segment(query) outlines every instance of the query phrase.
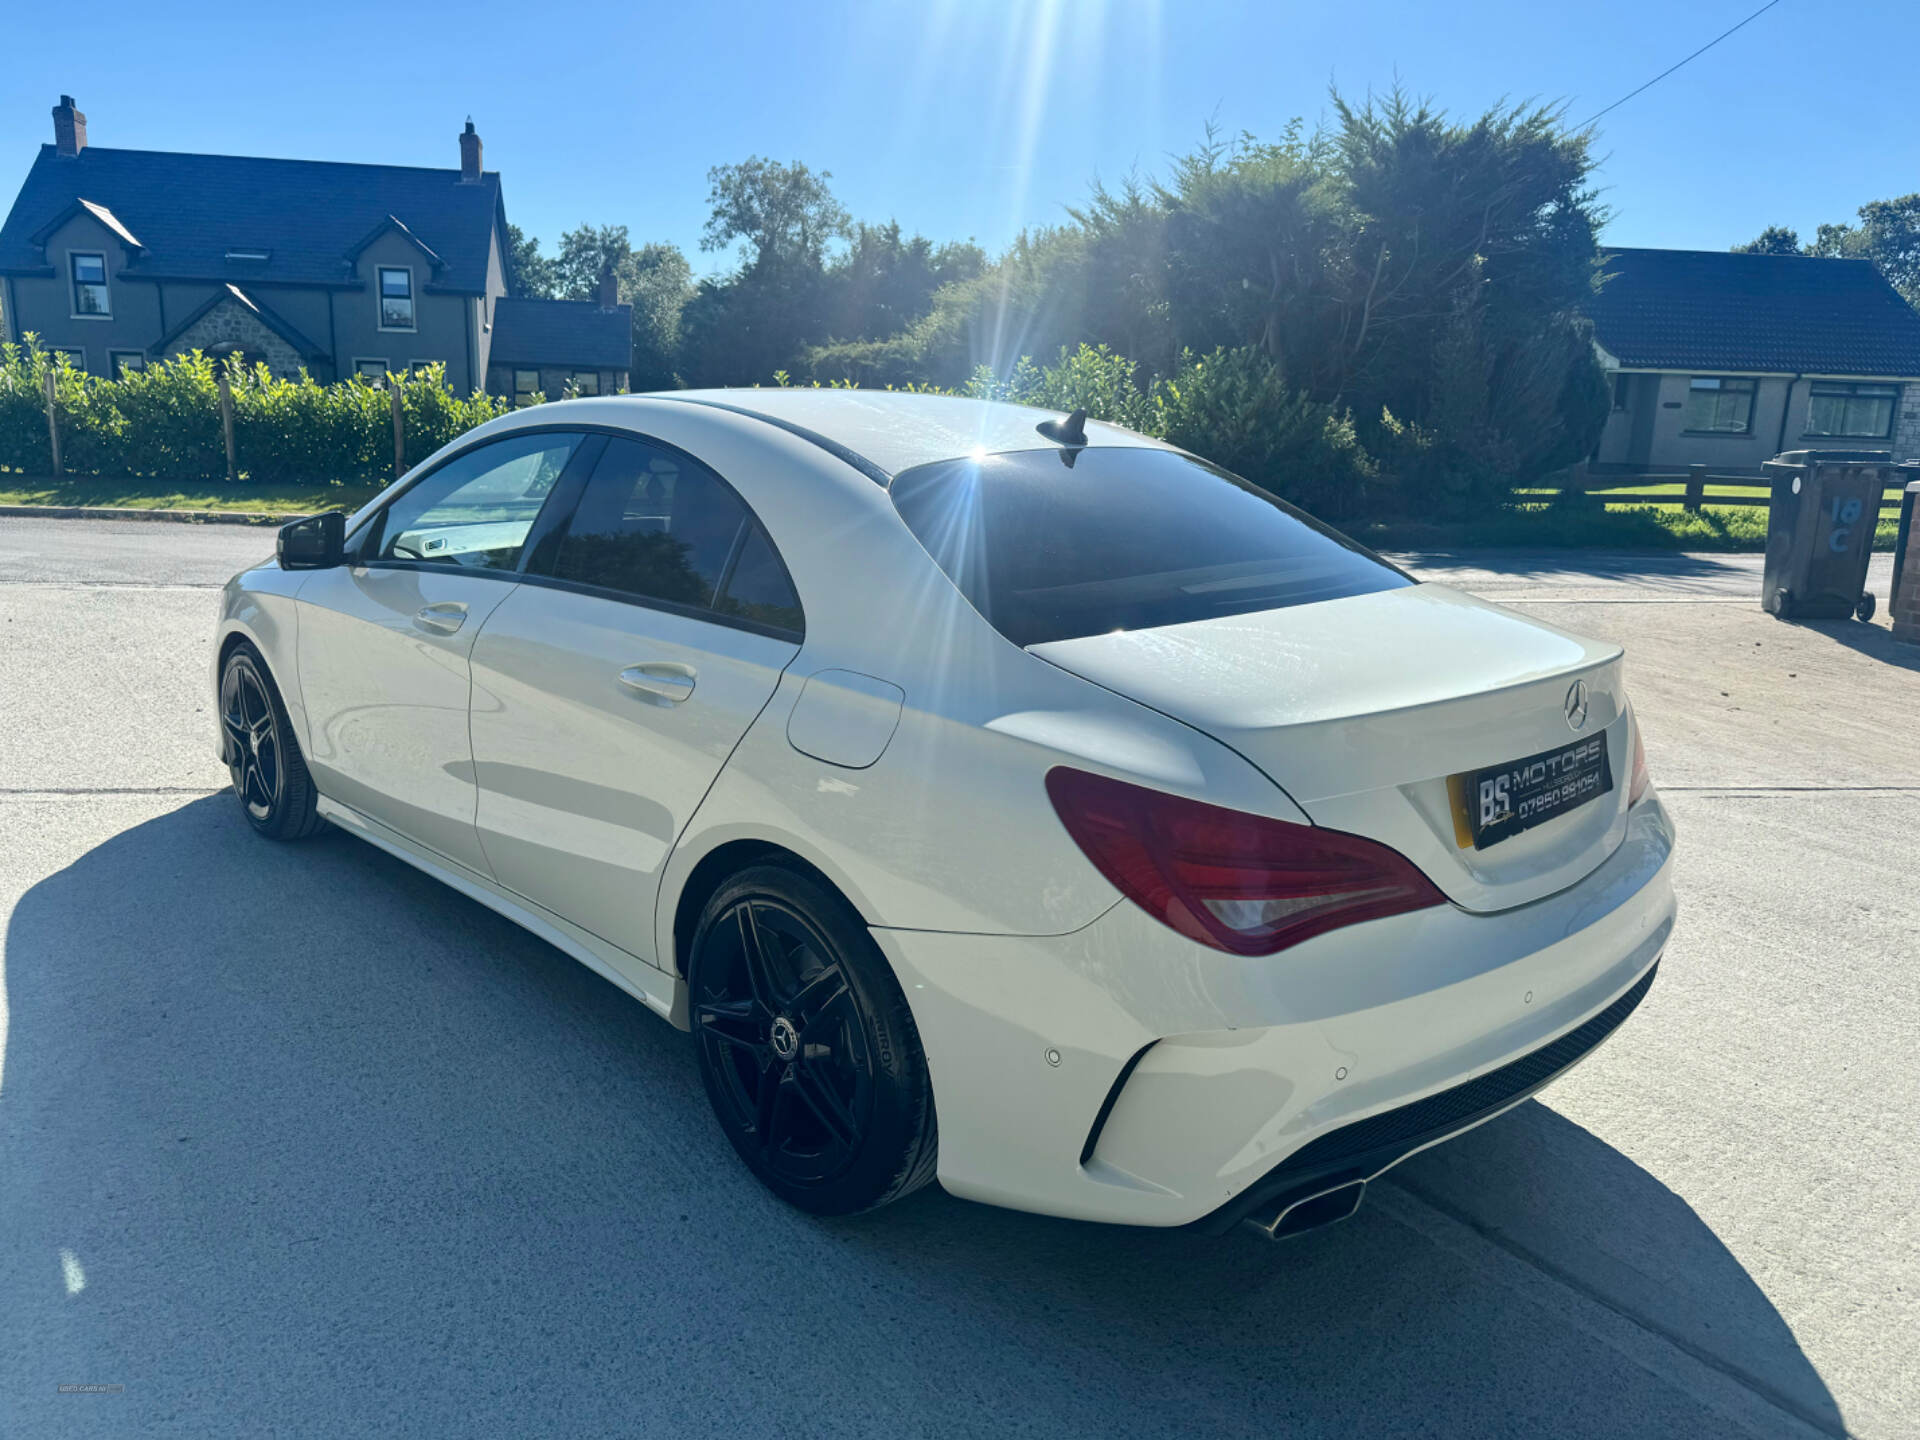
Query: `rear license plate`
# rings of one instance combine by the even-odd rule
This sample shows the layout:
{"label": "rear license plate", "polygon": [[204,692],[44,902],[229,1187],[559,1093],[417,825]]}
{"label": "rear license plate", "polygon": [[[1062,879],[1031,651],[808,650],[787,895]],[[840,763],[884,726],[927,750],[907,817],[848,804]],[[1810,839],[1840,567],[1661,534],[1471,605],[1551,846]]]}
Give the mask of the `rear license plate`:
{"label": "rear license plate", "polygon": [[1484,849],[1563,814],[1613,789],[1613,783],[1604,733],[1505,764],[1468,773],[1460,777],[1464,816],[1474,849]]}

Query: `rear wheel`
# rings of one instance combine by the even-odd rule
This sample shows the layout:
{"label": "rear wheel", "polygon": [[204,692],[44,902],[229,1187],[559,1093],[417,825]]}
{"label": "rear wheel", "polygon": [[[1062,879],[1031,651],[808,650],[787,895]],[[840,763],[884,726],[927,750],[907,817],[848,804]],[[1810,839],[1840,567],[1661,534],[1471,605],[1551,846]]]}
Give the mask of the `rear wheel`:
{"label": "rear wheel", "polygon": [[1870,622],[1876,612],[1877,604],[1876,597],[1871,593],[1864,593],[1856,604],[1854,611],[1856,619],[1863,623]]}
{"label": "rear wheel", "polygon": [[804,1210],[823,1215],[855,1214],[896,1200],[932,1179],[937,1149],[931,1082],[914,1023],[897,982],[858,915],[841,897],[808,875],[777,865],[761,865],[737,874],[709,900],[693,938],[689,968],[690,1020],[703,1080],[719,1124],[754,1174],[777,1195]]}
{"label": "rear wheel", "polygon": [[251,644],[242,642],[230,653],[222,672],[219,700],[225,755],[235,792],[251,827],[267,837],[282,840],[307,838],[321,828],[312,781],[292,732],[291,722],[262,657]]}

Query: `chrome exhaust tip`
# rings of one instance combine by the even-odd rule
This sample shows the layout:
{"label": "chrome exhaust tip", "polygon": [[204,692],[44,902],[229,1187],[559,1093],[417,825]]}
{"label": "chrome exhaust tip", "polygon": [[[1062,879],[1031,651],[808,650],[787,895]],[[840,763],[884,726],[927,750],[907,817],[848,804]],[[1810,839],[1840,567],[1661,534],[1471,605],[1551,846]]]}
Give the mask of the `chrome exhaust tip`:
{"label": "chrome exhaust tip", "polygon": [[1245,1222],[1274,1240],[1288,1238],[1347,1219],[1357,1210],[1364,1196],[1367,1184],[1366,1180],[1356,1180],[1331,1188],[1283,1201],[1272,1209],[1249,1216]]}

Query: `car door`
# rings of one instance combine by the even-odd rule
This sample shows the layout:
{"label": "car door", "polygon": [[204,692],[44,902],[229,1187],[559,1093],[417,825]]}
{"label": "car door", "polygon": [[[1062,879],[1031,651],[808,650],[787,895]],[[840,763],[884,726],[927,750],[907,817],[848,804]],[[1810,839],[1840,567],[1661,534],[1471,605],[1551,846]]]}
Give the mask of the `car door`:
{"label": "car door", "polygon": [[478,836],[498,883],[645,962],[657,964],[652,936],[660,870],[674,842],[799,648],[803,621],[789,578],[769,539],[738,495],[705,465],[663,444],[619,437],[608,441],[570,514],[532,553],[522,585],[492,610],[474,645],[470,726],[478,787]]}
{"label": "car door", "polygon": [[435,852],[486,874],[473,826],[476,797],[467,727],[470,649],[489,615],[514,590],[529,538],[567,466],[584,447],[581,432],[518,433],[461,453],[412,484],[362,526],[351,541],[347,565],[314,573],[299,592],[298,678],[308,717],[308,761],[322,792]]}

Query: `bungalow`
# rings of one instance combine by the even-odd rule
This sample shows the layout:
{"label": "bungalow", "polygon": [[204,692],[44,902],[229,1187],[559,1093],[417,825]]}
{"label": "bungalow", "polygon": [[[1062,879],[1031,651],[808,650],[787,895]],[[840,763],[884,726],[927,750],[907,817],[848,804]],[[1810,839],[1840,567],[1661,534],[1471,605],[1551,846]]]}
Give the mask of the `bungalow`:
{"label": "bungalow", "polygon": [[581,392],[614,393],[628,384],[632,309],[618,303],[609,279],[593,302],[547,301],[516,296],[500,176],[482,169],[482,143],[470,120],[460,137],[458,170],[109,149],[88,145],[86,118],[65,95],[53,111],[54,143],[43,145],[0,231],[0,338],[18,340],[29,332],[91,374],[112,377],[159,357],[231,343],[286,377],[306,369],[318,380],[383,374],[439,361],[452,388],[525,399],[537,390],[554,399],[568,382]]}
{"label": "bungalow", "polygon": [[1608,277],[1590,305],[1596,344],[1611,384],[1613,409],[1590,463],[1597,472],[1675,472],[1698,463],[1717,473],[1759,474],[1762,463],[1784,449],[1835,448],[1892,451],[1896,459],[1920,455],[1920,313],[1915,313],[1869,261],[1702,251],[1620,249],[1606,257]]}

